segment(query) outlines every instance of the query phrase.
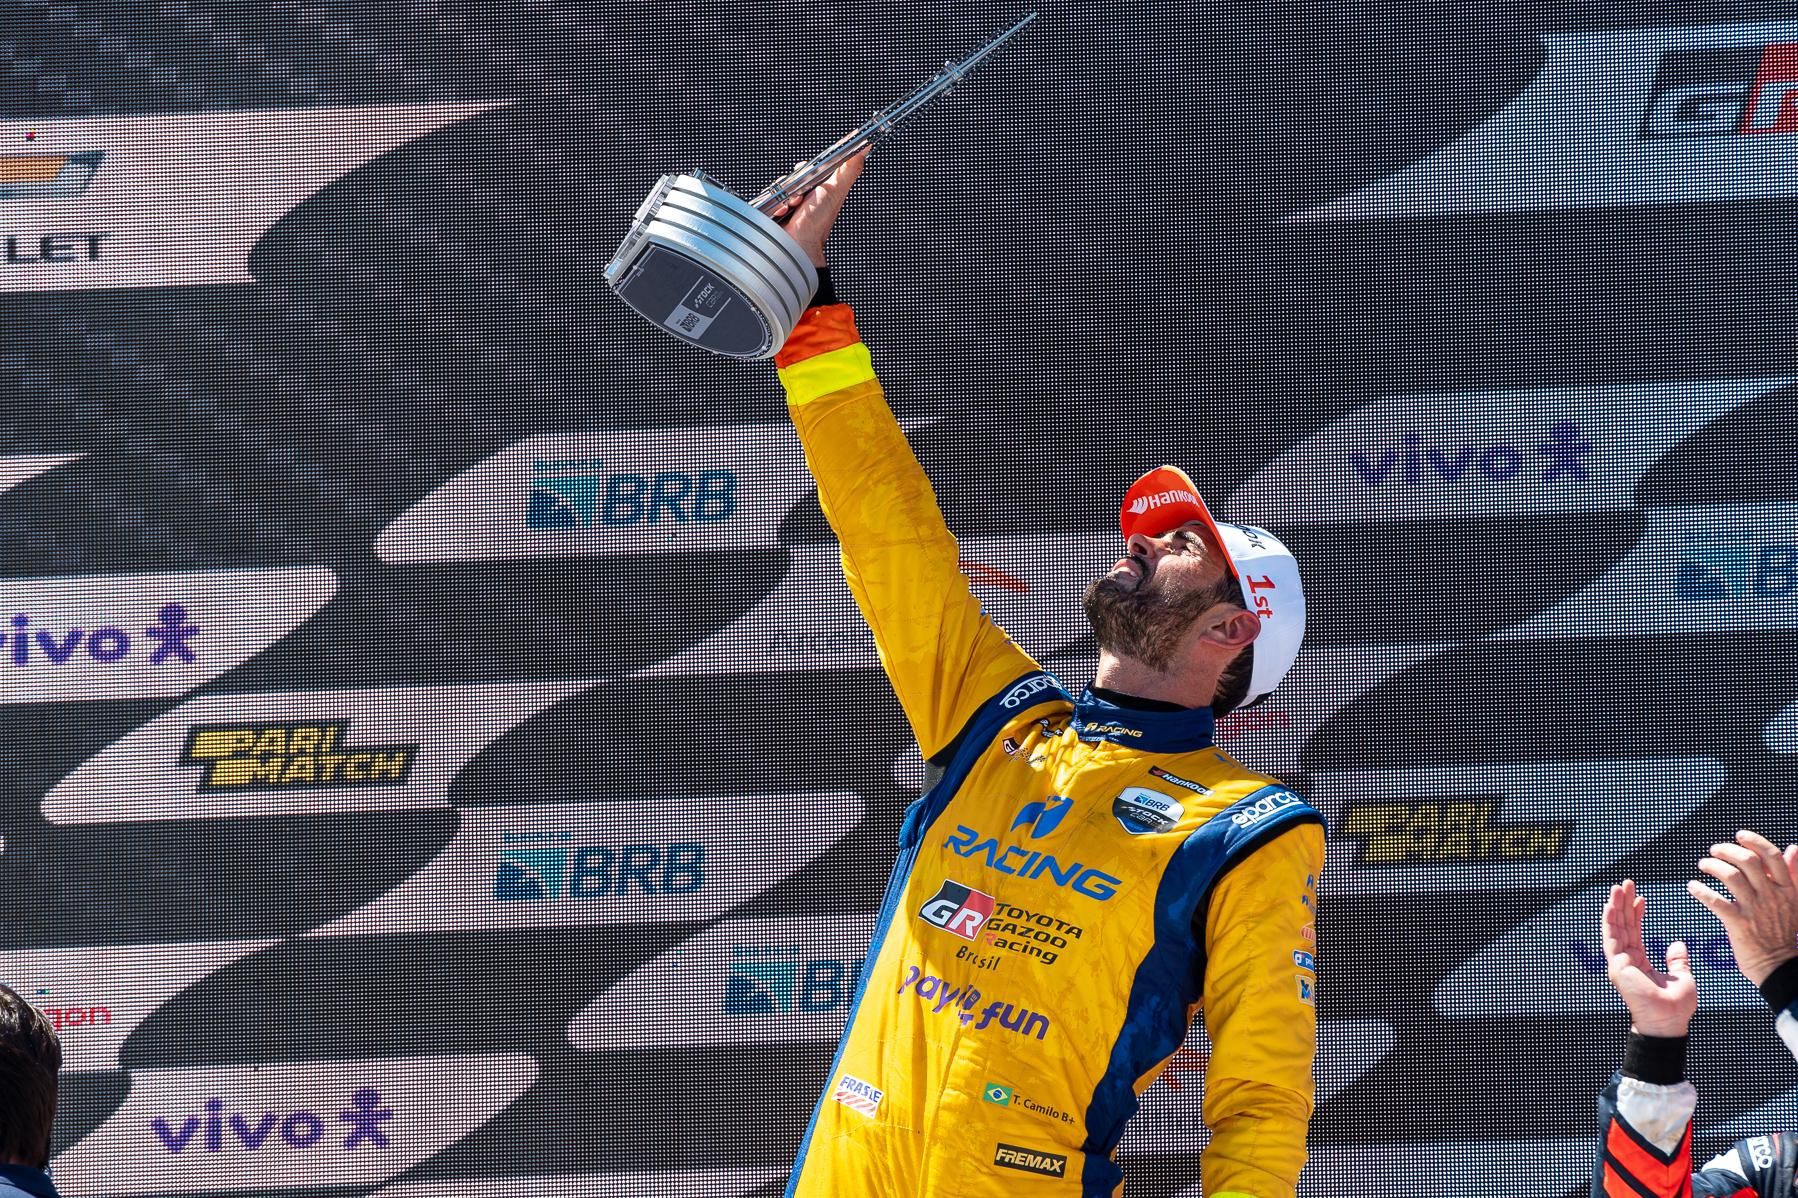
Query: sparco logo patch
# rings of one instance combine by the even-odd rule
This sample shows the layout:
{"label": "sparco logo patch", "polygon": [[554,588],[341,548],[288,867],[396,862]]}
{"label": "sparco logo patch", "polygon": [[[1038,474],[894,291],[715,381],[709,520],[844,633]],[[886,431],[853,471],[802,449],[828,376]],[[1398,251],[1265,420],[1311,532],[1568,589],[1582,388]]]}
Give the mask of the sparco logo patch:
{"label": "sparco logo patch", "polygon": [[1042,674],[1026,680],[1018,684],[1005,694],[1001,701],[1002,706],[1007,709],[1015,709],[1034,696],[1044,691],[1055,689],[1058,685],[1052,677]]}
{"label": "sparco logo patch", "polygon": [[993,1163],[997,1166],[1058,1178],[1064,1177],[1068,1159],[1064,1156],[1003,1143],[996,1145],[996,1151]]}
{"label": "sparco logo patch", "polygon": [[1278,789],[1263,794],[1252,803],[1233,813],[1231,817],[1232,824],[1240,828],[1253,827],[1271,816],[1302,803],[1297,795],[1285,789]]}

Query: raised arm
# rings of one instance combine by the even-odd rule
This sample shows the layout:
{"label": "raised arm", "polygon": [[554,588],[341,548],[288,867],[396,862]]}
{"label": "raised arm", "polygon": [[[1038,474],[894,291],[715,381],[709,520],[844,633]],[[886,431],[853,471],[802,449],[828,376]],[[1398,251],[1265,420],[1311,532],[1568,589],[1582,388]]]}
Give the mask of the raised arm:
{"label": "raised arm", "polygon": [[1695,1088],[1685,1078],[1687,1031],[1699,999],[1686,944],[1676,940],[1667,947],[1665,971],[1657,970],[1648,957],[1642,930],[1646,903],[1631,880],[1612,887],[1602,917],[1601,933],[1608,965],[1607,976],[1632,1016],[1631,1034],[1623,1065],[1599,1097],[1599,1132],[1591,1186],[1594,1198],[1643,1198],[1684,1198],[1692,1183],[1690,1122],[1698,1100]]}
{"label": "raised arm", "polygon": [[[848,306],[830,301],[808,309],[775,360],[825,515],[840,541],[845,576],[874,637],[884,665],[927,761],[950,744],[979,706],[1039,667],[984,615],[960,570],[958,548],[944,521],[929,482],[887,404]],[[825,266],[824,241],[862,164],[858,156],[803,199],[785,225],[818,266]]]}

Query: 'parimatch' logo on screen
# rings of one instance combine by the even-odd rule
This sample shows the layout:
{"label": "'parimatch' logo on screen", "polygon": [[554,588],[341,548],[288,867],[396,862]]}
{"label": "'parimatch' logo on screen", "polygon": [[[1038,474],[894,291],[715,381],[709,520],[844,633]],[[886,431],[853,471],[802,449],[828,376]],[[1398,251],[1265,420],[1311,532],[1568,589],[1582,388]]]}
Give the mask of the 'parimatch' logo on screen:
{"label": "'parimatch' logo on screen", "polygon": [[398,786],[408,782],[418,745],[346,746],[348,721],[323,720],[201,725],[190,728],[180,764],[205,767],[198,789],[203,793],[282,790],[300,788]]}
{"label": "'parimatch' logo on screen", "polygon": [[1064,1177],[1067,1163],[1067,1157],[1002,1143],[996,1145],[996,1152],[993,1163],[998,1166],[1056,1178]]}
{"label": "'parimatch' logo on screen", "polygon": [[75,153],[43,153],[0,155],[0,200],[63,198],[78,196],[87,188],[96,174],[105,152],[94,150]]}
{"label": "'parimatch' logo on screen", "polygon": [[1505,820],[1502,797],[1486,797],[1450,800],[1396,798],[1348,805],[1343,814],[1342,835],[1361,844],[1355,864],[1366,867],[1400,867],[1443,863],[1534,862],[1564,859],[1575,825],[1569,820]]}

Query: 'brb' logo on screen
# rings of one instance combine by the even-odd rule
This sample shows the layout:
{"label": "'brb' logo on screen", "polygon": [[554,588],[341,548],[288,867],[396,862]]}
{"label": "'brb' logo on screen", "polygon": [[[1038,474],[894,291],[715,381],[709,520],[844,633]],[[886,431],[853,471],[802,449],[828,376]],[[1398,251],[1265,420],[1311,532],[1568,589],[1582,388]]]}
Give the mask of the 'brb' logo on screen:
{"label": "'brb' logo on screen", "polygon": [[724,993],[723,1010],[728,1015],[743,1017],[788,1014],[823,1014],[847,1009],[863,966],[862,959],[848,960],[811,956],[796,945],[735,944]]}
{"label": "'brb' logo on screen", "polygon": [[1660,58],[1650,99],[1637,136],[1642,140],[1743,136],[1798,133],[1798,43],[1730,47],[1713,47],[1668,51]]}
{"label": "'brb' logo on screen", "polygon": [[353,1092],[346,1108],[330,1115],[306,1109],[289,1110],[227,1111],[223,1100],[215,1097],[204,1102],[203,1113],[150,1120],[151,1129],[168,1153],[177,1154],[192,1150],[216,1153],[231,1151],[255,1152],[277,1142],[291,1149],[338,1148],[348,1151],[389,1148],[389,1135],[383,1125],[393,1118],[394,1111],[383,1104],[379,1091],[366,1086]]}
{"label": "'brb' logo on screen", "polygon": [[1798,544],[1764,541],[1756,529],[1719,526],[1686,529],[1682,535],[1681,555],[1676,567],[1675,592],[1682,601],[1711,603],[1728,600],[1788,600],[1798,597]]}
{"label": "'brb' logo on screen", "polygon": [[503,902],[533,902],[625,897],[633,894],[671,896],[696,893],[704,886],[704,845],[697,843],[614,845],[575,844],[571,831],[505,832],[505,844],[530,846],[501,849],[493,884],[493,899]]}
{"label": "'brb' logo on screen", "polygon": [[663,471],[652,474],[607,471],[600,459],[535,460],[526,527],[539,530],[634,527],[640,525],[718,524],[729,520],[736,514],[737,477],[732,471],[717,469],[697,472]]}

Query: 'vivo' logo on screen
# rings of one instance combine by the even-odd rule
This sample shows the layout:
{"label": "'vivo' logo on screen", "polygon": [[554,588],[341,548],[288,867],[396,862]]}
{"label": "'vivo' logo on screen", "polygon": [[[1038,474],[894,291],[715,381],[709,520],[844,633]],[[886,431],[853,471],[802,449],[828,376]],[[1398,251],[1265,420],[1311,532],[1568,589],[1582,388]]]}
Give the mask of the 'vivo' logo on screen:
{"label": "'vivo' logo on screen", "polygon": [[141,642],[122,627],[110,626],[91,629],[75,627],[54,631],[34,626],[30,614],[14,614],[6,626],[11,630],[0,633],[0,659],[14,666],[65,665],[79,654],[103,664],[112,664],[134,656],[147,657],[151,666],[172,662],[195,663],[196,653],[190,643],[201,630],[189,620],[188,608],[180,603],[167,603],[157,611],[156,622],[144,627]]}
{"label": "'vivo' logo on screen", "polygon": [[394,1117],[394,1111],[383,1104],[379,1091],[369,1086],[354,1091],[346,1108],[330,1116],[309,1110],[241,1112],[226,1113],[223,1099],[211,1098],[204,1105],[204,1113],[181,1116],[178,1125],[165,1117],[152,1117],[149,1125],[167,1152],[177,1154],[192,1150],[216,1153],[231,1151],[255,1152],[278,1142],[292,1149],[313,1149],[321,1146],[349,1150],[389,1148],[389,1136],[382,1126]]}
{"label": "'vivo' logo on screen", "polygon": [[737,476],[729,470],[681,471],[660,471],[651,475],[628,472],[606,472],[600,459],[540,460],[534,462],[535,475],[530,494],[526,525],[533,530],[582,529],[598,527],[625,528],[641,525],[717,524],[731,519],[737,512]]}
{"label": "'vivo' logo on screen", "polygon": [[1432,443],[1420,432],[1404,432],[1398,444],[1367,452],[1353,450],[1347,455],[1353,471],[1368,487],[1378,488],[1389,484],[1401,486],[1455,485],[1467,482],[1507,483],[1519,479],[1544,483],[1585,483],[1591,480],[1585,460],[1593,451],[1593,445],[1572,421],[1554,423],[1545,439],[1533,445],[1500,441],[1488,444]]}

